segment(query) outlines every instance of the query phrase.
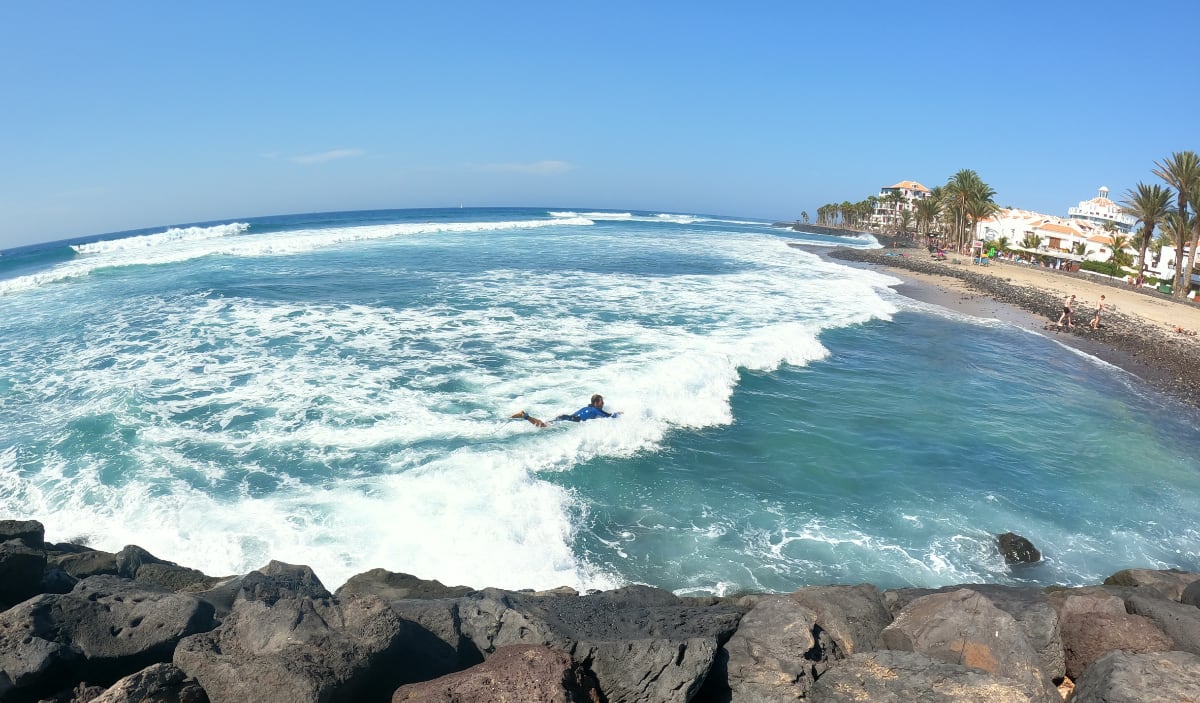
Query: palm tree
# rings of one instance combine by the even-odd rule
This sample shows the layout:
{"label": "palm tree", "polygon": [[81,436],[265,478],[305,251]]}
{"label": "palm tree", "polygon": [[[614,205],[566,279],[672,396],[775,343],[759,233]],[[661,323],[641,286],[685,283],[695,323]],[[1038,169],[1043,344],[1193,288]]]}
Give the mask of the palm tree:
{"label": "palm tree", "polygon": [[1177,211],[1173,210],[1169,210],[1162,223],[1161,234],[1158,240],[1160,247],[1170,247],[1175,248],[1177,244],[1176,236],[1178,232],[1178,226]]}
{"label": "palm tree", "polygon": [[967,210],[972,238],[974,238],[978,223],[996,213],[1000,209],[993,199],[995,191],[985,184],[982,184],[983,188],[976,191],[975,195],[969,202]]}
{"label": "palm tree", "polygon": [[944,187],[943,211],[950,219],[950,233],[956,247],[960,245],[963,231],[965,227],[966,213],[966,203],[970,196],[969,189],[965,187],[965,183],[958,178],[967,172],[963,170],[950,179]]}
{"label": "palm tree", "polygon": [[1043,238],[1031,232],[1025,235],[1021,242],[1021,246],[1026,249],[1036,251],[1041,245]]}
{"label": "palm tree", "polygon": [[[1194,151],[1187,150],[1180,152],[1174,152],[1170,158],[1155,164],[1154,174],[1159,177],[1176,190],[1176,209],[1186,218],[1188,206],[1194,192],[1200,188],[1200,158]],[[1191,238],[1185,235],[1179,238],[1176,250],[1176,266],[1173,290],[1176,297],[1184,297],[1190,282],[1190,268],[1185,272],[1183,264],[1184,246]]]}
{"label": "palm tree", "polygon": [[939,198],[929,197],[916,201],[916,221],[918,232],[928,237],[931,226],[941,213],[942,206]]}
{"label": "palm tree", "polygon": [[1109,258],[1109,262],[1113,263],[1114,267],[1128,262],[1129,256],[1124,250],[1130,246],[1131,238],[1120,234],[1114,233],[1110,235],[1110,244],[1112,252]]}
{"label": "palm tree", "polygon": [[981,180],[975,171],[963,168],[950,179],[944,188],[945,206],[953,218],[953,229],[957,243],[961,244],[965,243],[967,236],[974,234],[975,223],[995,212],[998,208],[994,201],[995,190]]}
{"label": "palm tree", "polygon": [[896,224],[903,207],[908,201],[901,192],[897,189],[888,192],[880,201],[885,207],[883,209],[884,214],[882,219],[885,220],[884,224]]}
{"label": "palm tree", "polygon": [[859,229],[866,229],[870,223],[871,217],[874,211],[875,206],[872,201],[873,196],[866,199],[855,204]]}
{"label": "palm tree", "polygon": [[932,188],[928,200],[932,201],[937,204],[933,208],[935,212],[930,224],[940,236],[943,232],[943,214],[945,211],[947,198],[944,187],[940,185]]}
{"label": "palm tree", "polygon": [[1190,195],[1190,202],[1192,210],[1195,215],[1193,218],[1192,227],[1193,232],[1191,249],[1192,255],[1191,262],[1191,266],[1187,269],[1189,277],[1186,281],[1190,286],[1190,274],[1196,267],[1200,252],[1200,188],[1196,188]]}
{"label": "palm tree", "polygon": [[1139,245],[1139,254],[1137,262],[1138,276],[1140,280],[1145,267],[1145,255],[1148,245],[1153,239],[1153,235],[1156,224],[1164,220],[1170,210],[1169,206],[1171,194],[1168,189],[1158,184],[1149,185],[1139,182],[1134,189],[1128,190],[1121,211],[1132,216],[1143,223],[1143,233]]}
{"label": "palm tree", "polygon": [[[1182,250],[1189,240],[1191,232],[1191,226],[1196,218],[1191,217],[1177,210],[1171,210],[1163,221],[1163,233],[1161,238],[1164,246],[1174,246],[1176,253],[1176,262],[1180,261],[1178,252]],[[1176,291],[1181,283],[1177,264],[1173,283],[1172,292]]]}
{"label": "palm tree", "polygon": [[1087,252],[1087,242],[1077,242],[1072,245],[1071,249],[1071,253],[1075,255],[1081,256],[1085,256]]}
{"label": "palm tree", "polygon": [[899,231],[900,235],[907,236],[907,232],[912,220],[912,213],[907,210],[903,210],[900,212],[899,225]]}

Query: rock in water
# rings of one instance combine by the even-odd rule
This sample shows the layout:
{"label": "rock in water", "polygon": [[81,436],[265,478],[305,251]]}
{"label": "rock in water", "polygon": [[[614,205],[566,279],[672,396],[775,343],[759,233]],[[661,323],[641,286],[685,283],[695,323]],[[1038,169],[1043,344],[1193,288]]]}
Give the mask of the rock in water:
{"label": "rock in water", "polygon": [[1011,532],[1008,532],[997,536],[997,542],[1001,553],[1007,564],[1032,564],[1041,560],[1041,554],[1028,539]]}

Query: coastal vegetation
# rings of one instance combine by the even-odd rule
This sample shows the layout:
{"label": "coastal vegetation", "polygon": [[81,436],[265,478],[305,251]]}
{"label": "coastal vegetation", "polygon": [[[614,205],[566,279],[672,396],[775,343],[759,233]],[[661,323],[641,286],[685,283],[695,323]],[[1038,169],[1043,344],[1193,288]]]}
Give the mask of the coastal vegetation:
{"label": "coastal vegetation", "polygon": [[1149,244],[1153,240],[1155,227],[1165,220],[1170,210],[1170,192],[1160,184],[1148,185],[1139,181],[1135,187],[1127,192],[1122,211],[1134,217],[1143,224],[1139,237],[1139,255],[1137,261],[1138,271],[1145,269],[1145,257]]}
{"label": "coastal vegetation", "polygon": [[[1176,191],[1176,203],[1175,272],[1175,280],[1173,288],[1177,296],[1182,296],[1191,280],[1184,281],[1184,274],[1194,268],[1195,258],[1187,269],[1183,268],[1184,254],[1184,247],[1188,242],[1187,234],[1191,231],[1190,220],[1194,219],[1194,212],[1189,214],[1188,209],[1190,204],[1194,203],[1195,195],[1200,189],[1200,159],[1194,151],[1174,152],[1171,157],[1160,163],[1156,162],[1153,173],[1164,181]],[[1193,253],[1196,247],[1192,246]]]}
{"label": "coastal vegetation", "polygon": [[995,213],[999,209],[994,200],[996,191],[981,179],[975,171],[968,169],[962,169],[951,178],[944,188],[944,206],[950,220],[950,235],[952,244],[960,248],[973,238],[976,226],[979,221]]}
{"label": "coastal vegetation", "polygon": [[[1174,249],[1174,272],[1171,290],[1176,298],[1183,298],[1191,287],[1190,275],[1195,271],[1197,263],[1197,251],[1200,247],[1200,177],[1200,158],[1194,151],[1186,150],[1174,153],[1168,158],[1155,163],[1152,173],[1167,185],[1140,183],[1126,194],[1122,210],[1143,224],[1137,241],[1139,246],[1138,270],[1143,270],[1147,248],[1153,247],[1159,251],[1163,245]],[[1155,226],[1160,226],[1160,235],[1157,242],[1154,237]]]}
{"label": "coastal vegetation", "polygon": [[[1171,290],[1176,298],[1184,298],[1192,286],[1190,277],[1200,263],[1200,157],[1193,150],[1177,151],[1154,165],[1151,171],[1162,183],[1138,183],[1126,192],[1119,209],[1140,223],[1138,231],[1128,238],[1119,234],[1113,224],[1105,227],[1112,241],[1108,249],[1113,252],[1109,259],[1086,269],[1110,271],[1120,278],[1123,266],[1146,271],[1148,252],[1157,257],[1164,246],[1170,247],[1174,256]],[[943,185],[931,189],[928,196],[909,200],[898,190],[892,190],[885,195],[871,195],[857,202],[828,203],[817,208],[816,224],[829,227],[881,232],[879,212],[889,213],[886,229],[900,240],[942,239],[947,246],[963,251],[970,242],[975,241],[977,224],[1000,210],[995,201],[996,191],[972,169],[961,169]],[[1019,244],[1023,249],[1038,249],[1044,240],[1029,233]],[[987,242],[985,248],[1009,251],[1008,240]],[[1137,248],[1137,259],[1119,255],[1125,248]],[[1072,253],[1086,256],[1086,244],[1077,243]]]}
{"label": "coastal vegetation", "polygon": [[893,191],[884,196],[871,195],[858,202],[829,203],[818,208],[816,225],[857,229],[873,229],[872,217],[881,203],[891,211],[898,211],[895,233],[902,238],[911,239],[910,227],[915,227],[915,235],[924,237],[947,236],[951,246],[961,248],[974,238],[976,225],[999,209],[994,199],[997,192],[972,169],[962,169],[952,176],[945,185],[931,189],[929,196],[915,201],[911,210],[902,208],[910,202],[898,191]]}

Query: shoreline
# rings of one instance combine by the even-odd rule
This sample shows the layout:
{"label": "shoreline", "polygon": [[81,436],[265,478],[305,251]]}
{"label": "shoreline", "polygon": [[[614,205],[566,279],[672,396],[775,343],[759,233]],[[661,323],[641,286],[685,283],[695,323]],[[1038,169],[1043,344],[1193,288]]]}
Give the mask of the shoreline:
{"label": "shoreline", "polygon": [[[904,282],[893,289],[905,297],[977,317],[995,318],[1043,335],[1125,370],[1153,389],[1192,408],[1200,408],[1200,374],[1195,373],[1200,362],[1200,306],[1073,274],[998,261],[985,267],[973,265],[968,257],[954,257],[938,262],[919,249],[820,249],[798,244],[789,245],[842,263],[883,270]],[[1067,294],[1077,294],[1074,330],[1054,326]],[[1100,294],[1106,298],[1099,330],[1091,330],[1088,326]]]}
{"label": "shoreline", "polygon": [[[566,587],[541,591],[455,586],[378,568],[358,574],[331,593],[308,566],[274,561],[244,574],[216,577],[164,560],[133,544],[114,554],[46,540],[44,526],[36,520],[0,520],[0,562],[7,578],[0,585],[0,700],[13,703],[160,700],[230,702],[402,701],[482,703],[498,700],[640,701],[644,703],[716,703],[733,700],[802,700],[830,703],[869,699],[924,700],[932,689],[949,701],[1149,700],[1131,692],[1156,692],[1155,700],[1196,700],[1200,688],[1200,574],[1173,570],[1124,569],[1094,585],[1053,588],[975,584],[881,590],[871,584],[806,586],[789,593],[745,593],[724,597],[681,597],[646,584],[585,593]],[[996,547],[1014,570],[1043,559],[1038,549],[1018,534],[996,535]]]}

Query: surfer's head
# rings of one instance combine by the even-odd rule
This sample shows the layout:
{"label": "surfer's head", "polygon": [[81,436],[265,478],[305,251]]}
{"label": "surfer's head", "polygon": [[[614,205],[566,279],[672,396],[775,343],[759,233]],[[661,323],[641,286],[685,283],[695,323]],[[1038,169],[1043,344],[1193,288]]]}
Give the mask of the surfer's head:
{"label": "surfer's head", "polygon": [[601,394],[594,394],[591,398],[590,405],[597,408],[602,408],[604,404],[604,400]]}

